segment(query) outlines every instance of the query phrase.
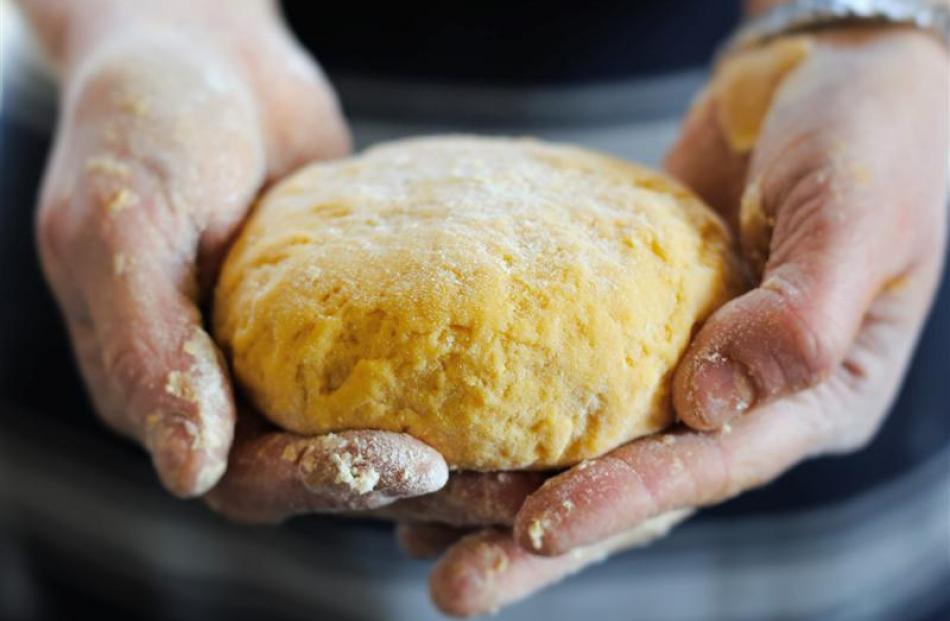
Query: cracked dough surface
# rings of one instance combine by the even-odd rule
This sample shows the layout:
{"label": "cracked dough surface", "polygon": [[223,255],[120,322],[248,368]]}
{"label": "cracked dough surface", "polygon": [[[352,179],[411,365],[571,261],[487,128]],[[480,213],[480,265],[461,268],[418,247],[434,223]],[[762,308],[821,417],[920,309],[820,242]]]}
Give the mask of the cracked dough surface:
{"label": "cracked dough surface", "polygon": [[670,376],[697,323],[737,292],[738,274],[726,228],[697,198],[661,174],[579,148],[532,141],[495,138],[441,137],[392,142],[348,159],[310,165],[277,184],[261,199],[226,260],[216,291],[214,327],[245,393],[260,411],[282,428],[305,434],[360,428],[405,431],[439,449],[452,467],[481,470],[555,467],[572,464],[669,425],[673,418],[668,393]]}

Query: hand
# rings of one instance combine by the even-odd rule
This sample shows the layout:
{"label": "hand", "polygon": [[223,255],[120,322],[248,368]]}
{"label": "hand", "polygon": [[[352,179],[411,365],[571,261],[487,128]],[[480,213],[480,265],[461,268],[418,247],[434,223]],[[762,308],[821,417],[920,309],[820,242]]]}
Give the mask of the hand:
{"label": "hand", "polygon": [[180,497],[203,495],[221,479],[230,458],[233,468],[209,502],[227,514],[247,520],[275,520],[303,510],[338,510],[379,506],[396,498],[434,491],[444,484],[448,469],[438,453],[405,435],[355,431],[321,438],[302,438],[268,429],[246,415],[234,444],[235,406],[225,362],[203,327],[200,303],[208,293],[228,243],[262,184],[309,160],[343,155],[348,149],[348,134],[331,89],[317,69],[292,41],[267,2],[240,2],[227,5],[199,0],[130,4],[105,0],[80,3],[38,2],[43,9],[61,7],[60,44],[52,46],[62,67],[65,94],[53,154],[46,173],[38,218],[39,244],[45,273],[61,306],[80,367],[97,410],[107,424],[147,447],[164,486]]}
{"label": "hand", "polygon": [[[626,547],[619,534],[680,510],[714,504],[769,481],[806,457],[857,450],[873,436],[898,388],[937,284],[946,241],[947,53],[925,34],[895,29],[826,33],[805,48],[799,65],[787,61],[783,76],[761,51],[740,56],[719,70],[708,93],[696,104],[667,160],[668,168],[715,206],[737,227],[744,251],[761,272],[758,286],[717,311],[698,332],[675,375],[673,401],[682,425],[668,434],[637,440],[552,478],[527,498],[514,519],[513,538],[497,530],[467,537],[450,550],[432,575],[433,598],[447,612],[464,615],[481,613],[524,596],[603,555]],[[409,533],[403,527],[402,539],[420,548],[428,538],[423,528]],[[443,529],[431,539],[451,540]]]}

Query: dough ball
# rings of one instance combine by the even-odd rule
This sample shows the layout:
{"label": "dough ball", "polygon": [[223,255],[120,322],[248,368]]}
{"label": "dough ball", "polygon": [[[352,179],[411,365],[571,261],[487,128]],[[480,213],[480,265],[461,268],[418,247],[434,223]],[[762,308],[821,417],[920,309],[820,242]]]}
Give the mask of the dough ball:
{"label": "dough ball", "polygon": [[439,450],[453,467],[478,470],[544,468],[569,465],[670,425],[673,419],[669,391],[671,375],[697,324],[736,292],[739,280],[729,235],[720,220],[692,194],[661,174],[583,149],[528,140],[494,138],[438,137],[393,142],[341,161],[313,164],[286,178],[263,196],[226,259],[216,292],[214,325],[217,337],[229,355],[238,382],[255,406],[278,426],[304,435],[363,428],[408,432]]}

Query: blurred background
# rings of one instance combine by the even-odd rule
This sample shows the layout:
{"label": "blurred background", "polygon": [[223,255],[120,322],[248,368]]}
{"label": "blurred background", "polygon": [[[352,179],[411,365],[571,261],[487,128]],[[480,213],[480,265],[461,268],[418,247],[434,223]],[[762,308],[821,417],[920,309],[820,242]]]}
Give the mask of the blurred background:
{"label": "blurred background", "polygon": [[[97,423],[73,366],[65,334],[38,268],[33,238],[33,207],[56,116],[55,86],[21,17],[7,0],[0,0],[2,72],[0,115],[0,620],[33,620],[116,614],[125,619],[441,619],[428,600],[426,577],[429,564],[404,557],[393,542],[390,525],[318,517],[298,519],[280,527],[245,527],[229,524],[196,502],[177,501],[161,489],[144,454]],[[701,619],[709,603],[732,619],[950,619],[945,593],[950,581],[950,391],[946,375],[950,321],[930,322],[898,407],[874,443],[856,456],[808,462],[770,486],[702,514],[653,547],[619,556],[498,615],[497,619]],[[460,131],[531,135],[584,144],[649,164],[657,164],[692,97],[706,79],[709,49],[738,22],[737,8],[702,13],[716,22],[710,39],[690,52],[674,50],[670,58],[632,59],[629,77],[590,73],[569,49],[526,76],[518,62],[491,82],[479,73],[478,48],[450,59],[418,49],[398,56],[332,42],[360,36],[359,29],[316,33],[328,50],[318,54],[340,93],[360,147],[397,136]],[[934,314],[950,318],[950,293],[944,285]],[[666,69],[653,76],[636,66],[641,60]],[[628,36],[664,36],[654,28],[641,28]],[[445,39],[464,39],[466,33],[447,30]],[[301,17],[297,28],[322,27]],[[623,50],[597,48],[614,58]],[[945,364],[919,364],[928,358]],[[671,588],[684,597],[669,598]]]}

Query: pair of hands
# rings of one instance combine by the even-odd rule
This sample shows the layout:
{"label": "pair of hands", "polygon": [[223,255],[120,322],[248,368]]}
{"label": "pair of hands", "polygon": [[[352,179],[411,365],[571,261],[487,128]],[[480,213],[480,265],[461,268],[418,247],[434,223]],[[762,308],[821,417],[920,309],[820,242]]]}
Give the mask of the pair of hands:
{"label": "pair of hands", "polygon": [[[226,367],[203,327],[201,309],[227,245],[262,186],[307,161],[341,156],[350,149],[347,131],[330,87],[266,2],[239,2],[226,14],[212,2],[175,0],[145,9],[102,0],[96,19],[83,19],[53,0],[24,2],[64,71],[64,97],[54,150],[46,175],[37,221],[42,263],[64,314],[83,375],[102,420],[147,448],[164,485],[179,497],[202,496],[211,507],[236,520],[273,521],[304,513],[360,511],[400,521],[398,535],[407,551],[425,557],[449,549],[433,571],[431,587],[437,604],[452,614],[474,614],[497,608],[617,550],[657,537],[696,507],[712,504],[770,480],[803,458],[857,449],[873,435],[899,385],[939,278],[946,226],[947,55],[938,43],[917,32],[884,29],[823,34],[795,69],[782,79],[747,145],[729,135],[729,87],[716,82],[694,107],[665,165],[734,224],[744,249],[762,269],[760,285],[718,310],[697,333],[674,378],[674,404],[682,425],[668,434],[637,440],[551,478],[539,473],[450,473],[438,452],[406,435],[358,430],[311,439],[277,431],[248,411],[237,412]],[[372,489],[358,494],[340,477],[341,456],[381,472]]]}

